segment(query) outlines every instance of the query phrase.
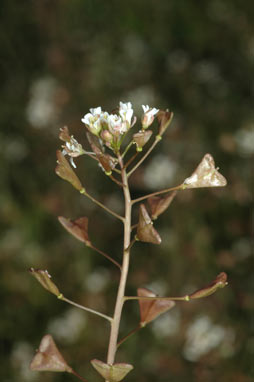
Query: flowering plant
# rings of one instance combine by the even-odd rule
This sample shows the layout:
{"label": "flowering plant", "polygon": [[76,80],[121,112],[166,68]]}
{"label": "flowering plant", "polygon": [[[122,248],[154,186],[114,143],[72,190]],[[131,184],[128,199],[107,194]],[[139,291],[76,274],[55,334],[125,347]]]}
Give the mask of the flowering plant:
{"label": "flowering plant", "polygon": [[[60,129],[59,138],[63,141],[62,150],[57,150],[57,163],[56,172],[58,176],[67,181],[82,194],[121,222],[124,226],[122,263],[117,262],[113,257],[99,249],[91,242],[88,232],[88,217],[80,217],[73,220],[60,216],[59,221],[63,227],[76,238],[112,262],[119,270],[119,284],[113,315],[107,315],[76,303],[66,298],[53,281],[47,270],[30,269],[31,273],[45,289],[55,295],[59,299],[98,316],[110,322],[110,336],[106,362],[95,359],[91,361],[93,367],[108,382],[120,382],[134,367],[127,363],[115,363],[117,349],[132,335],[162,314],[172,309],[178,301],[190,301],[208,296],[227,285],[227,275],[223,271],[211,282],[197,290],[183,296],[167,297],[158,296],[152,291],[143,287],[138,287],[136,296],[127,296],[125,292],[129,268],[131,247],[138,241],[151,243],[159,245],[162,239],[154,227],[153,223],[169,206],[178,193],[190,188],[213,187],[222,187],[226,185],[226,180],[215,166],[213,157],[206,153],[195,171],[179,185],[148,194],[132,200],[129,185],[129,178],[148,156],[159,142],[172,121],[173,113],[142,105],[143,111],[140,129],[132,133],[133,128],[137,121],[132,106],[131,102],[124,103],[120,102],[118,109],[111,115],[100,107],[93,108],[81,119],[87,130],[87,137],[92,151],[86,151],[69,132],[67,127]],[[73,169],[76,165],[73,158],[85,155],[97,161],[104,174],[112,179],[122,191],[124,199],[125,211],[123,217],[90,195]],[[45,371],[58,371],[71,373],[83,381],[87,381],[68,365],[57,348],[51,335],[47,334],[42,340],[38,350],[30,366],[32,370]],[[138,300],[140,311],[140,320],[137,327],[120,340],[118,336],[124,304],[127,300]],[[139,204],[139,213],[138,220],[134,225],[132,219],[132,209],[135,204]],[[140,154],[153,135],[154,140],[145,153]],[[157,132],[148,129],[157,118]],[[136,151],[131,153],[132,146],[136,146]]]}

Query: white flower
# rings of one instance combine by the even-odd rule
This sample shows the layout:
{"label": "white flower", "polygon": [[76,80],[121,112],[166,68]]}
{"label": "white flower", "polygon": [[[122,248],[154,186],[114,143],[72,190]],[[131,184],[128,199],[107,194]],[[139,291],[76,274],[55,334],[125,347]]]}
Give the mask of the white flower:
{"label": "white flower", "polygon": [[133,114],[133,110],[131,102],[126,103],[120,102],[119,113],[121,117],[124,122],[127,122],[128,128],[131,126],[131,121]]}
{"label": "white flower", "polygon": [[143,128],[144,129],[148,128],[152,123],[154,119],[154,117],[159,111],[159,109],[153,108],[151,108],[147,105],[142,105],[142,106],[144,113],[142,120],[142,124]]}
{"label": "white flower", "polygon": [[[101,124],[101,118],[102,112],[101,107],[95,107],[97,108],[92,108],[90,109],[90,113],[87,113],[81,120],[86,126],[91,133],[98,136],[100,132],[102,127]],[[102,113],[105,114],[107,113]]]}
{"label": "white flower", "polygon": [[62,150],[63,155],[67,155],[70,156],[70,162],[75,169],[76,167],[76,166],[73,159],[75,157],[77,157],[84,154],[85,152],[81,144],[72,136],[71,136],[69,141],[65,143],[66,144],[62,146],[63,150],[63,152]]}
{"label": "white flower", "polygon": [[112,114],[108,116],[108,126],[109,130],[113,135],[117,135],[125,133],[127,130],[127,128],[126,123],[123,123],[122,118],[119,116],[115,114]]}
{"label": "white flower", "polygon": [[102,112],[102,111],[101,107],[95,107],[97,108],[93,108],[89,109],[92,115],[97,116],[95,115],[99,115],[100,116]]}

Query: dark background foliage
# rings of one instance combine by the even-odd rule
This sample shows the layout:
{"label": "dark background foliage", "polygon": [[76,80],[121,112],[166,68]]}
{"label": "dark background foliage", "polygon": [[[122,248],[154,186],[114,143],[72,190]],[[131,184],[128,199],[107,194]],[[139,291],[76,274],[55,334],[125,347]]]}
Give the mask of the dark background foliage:
{"label": "dark background foliage", "polygon": [[[1,307],[0,324],[1,352],[0,369],[1,381],[70,381],[76,379],[70,375],[30,372],[27,367],[43,335],[51,332],[70,365],[90,381],[100,380],[89,363],[94,357],[105,361],[109,332],[108,325],[101,319],[73,309],[43,290],[27,272],[28,267],[47,269],[65,295],[73,300],[110,314],[113,309],[118,279],[117,270],[103,258],[83,246],[64,231],[57,221],[58,214],[73,218],[84,215],[90,218],[90,235],[95,244],[119,260],[121,255],[121,228],[116,221],[93,205],[55,175],[55,150],[60,147],[57,130],[65,124],[87,148],[83,126],[80,120],[90,107],[101,105],[104,110],[113,110],[120,101],[133,103],[137,116],[142,104],[171,109],[175,114],[174,122],[161,143],[142,168],[131,178],[132,194],[137,197],[162,187],[172,186],[189,176],[206,152],[210,152],[228,181],[226,189],[206,189],[185,192],[178,196],[170,208],[155,224],[163,239],[161,247],[139,243],[133,248],[127,292],[134,294],[137,287],[147,286],[164,295],[186,293],[209,282],[223,269],[229,275],[229,286],[209,298],[192,303],[182,303],[132,338],[120,349],[117,360],[134,364],[135,369],[125,380],[144,382],[218,381],[247,382],[253,380],[254,327],[253,306],[253,256],[251,245],[251,207],[253,187],[253,167],[254,137],[250,79],[253,72],[253,2],[236,0],[168,1],[37,0],[17,1],[2,0],[0,8],[0,74],[1,78],[0,137],[0,161],[1,183],[0,200],[1,254],[0,281]],[[101,200],[121,212],[122,201],[120,192],[89,158],[77,161],[79,174],[89,191]],[[127,334],[138,322],[138,303],[128,302],[122,318],[121,335]]]}

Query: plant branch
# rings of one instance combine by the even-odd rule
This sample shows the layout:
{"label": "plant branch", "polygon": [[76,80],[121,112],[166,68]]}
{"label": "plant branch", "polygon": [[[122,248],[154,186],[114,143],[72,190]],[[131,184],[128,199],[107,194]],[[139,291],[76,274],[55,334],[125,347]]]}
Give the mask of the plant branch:
{"label": "plant branch", "polygon": [[100,254],[106,258],[118,267],[120,270],[121,272],[121,266],[118,262],[108,255],[96,247],[92,244],[90,244],[89,247],[96,251]]}
{"label": "plant branch", "polygon": [[125,165],[124,167],[127,169],[130,164],[135,160],[139,153],[140,152],[136,152],[129,160]]}
{"label": "plant branch", "polygon": [[131,300],[164,300],[181,301],[190,301],[190,299],[189,295],[184,295],[186,296],[178,297],[160,297],[156,296],[154,297],[136,296],[126,296],[124,297],[124,301]]}
{"label": "plant branch", "polygon": [[122,158],[119,153],[118,156],[122,174],[123,189],[125,202],[124,234],[123,256],[122,269],[118,290],[115,307],[113,319],[111,326],[111,330],[108,349],[107,362],[109,364],[114,364],[115,356],[117,348],[117,342],[122,311],[124,300],[125,289],[128,273],[129,268],[129,264],[130,250],[129,251],[131,232],[131,200],[126,170],[125,170]]}
{"label": "plant branch", "polygon": [[100,202],[89,194],[87,192],[85,189],[83,189],[79,192],[89,198],[92,201],[106,211],[115,217],[120,220],[124,223],[124,218],[107,207]]}
{"label": "plant branch", "polygon": [[116,183],[116,184],[122,188],[123,186],[123,184],[116,179],[113,175],[111,175],[109,176],[112,181]]}
{"label": "plant branch", "polygon": [[127,176],[129,177],[143,162],[149,155],[154,148],[161,139],[161,136],[159,135],[158,134],[155,138],[154,142],[153,143],[147,151],[134,167],[130,170]]}
{"label": "plant branch", "polygon": [[124,158],[128,151],[132,146],[134,143],[132,140],[127,146],[124,151],[122,155],[122,160]]}
{"label": "plant branch", "polygon": [[138,326],[131,331],[117,343],[117,347],[118,347],[122,344],[129,338],[138,331],[144,327],[139,324]]}
{"label": "plant branch", "polygon": [[169,188],[148,194],[142,197],[132,200],[132,205],[136,203],[149,198],[150,197],[151,197],[165,193],[171,192],[172,191],[183,190],[183,184],[180,185],[175,187]]}
{"label": "plant branch", "polygon": [[110,317],[104,314],[89,308],[85,307],[82,305],[76,303],[68,299],[64,296],[61,293],[57,298],[68,303],[76,307],[86,311],[92,313],[101,317],[111,322],[112,322],[112,317]]}
{"label": "plant branch", "polygon": [[82,381],[85,382],[89,382],[85,379],[72,369],[71,372],[71,373]]}

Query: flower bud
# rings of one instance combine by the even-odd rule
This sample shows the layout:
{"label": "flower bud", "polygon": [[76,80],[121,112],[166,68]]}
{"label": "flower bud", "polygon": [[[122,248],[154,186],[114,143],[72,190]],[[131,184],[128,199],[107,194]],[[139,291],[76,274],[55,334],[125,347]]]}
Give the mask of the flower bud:
{"label": "flower bud", "polygon": [[223,288],[228,284],[227,279],[227,275],[225,272],[221,272],[216,278],[216,279],[212,281],[212,282],[200,289],[196,291],[189,295],[189,298],[192,299],[196,299],[206,297],[216,292],[218,288]]}
{"label": "flower bud", "polygon": [[113,135],[107,130],[103,130],[100,134],[101,139],[107,143],[111,143],[113,139]]}
{"label": "flower bud", "polygon": [[142,106],[144,113],[142,120],[142,127],[143,129],[147,129],[153,122],[154,121],[154,117],[159,111],[159,109],[153,108],[151,108],[147,105],[142,105]]}
{"label": "flower bud", "polygon": [[57,296],[61,295],[61,294],[58,288],[53,282],[51,279],[51,277],[47,270],[45,270],[30,268],[29,271],[37,280],[43,287],[51,293]]}

